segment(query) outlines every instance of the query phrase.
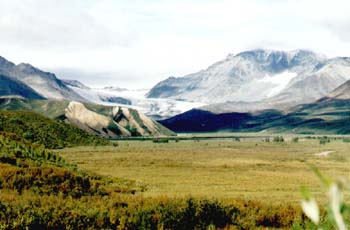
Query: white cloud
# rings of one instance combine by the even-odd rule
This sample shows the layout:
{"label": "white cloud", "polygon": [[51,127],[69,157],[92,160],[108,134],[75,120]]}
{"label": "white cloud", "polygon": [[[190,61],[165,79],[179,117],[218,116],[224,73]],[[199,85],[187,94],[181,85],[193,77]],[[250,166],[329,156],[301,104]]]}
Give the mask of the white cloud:
{"label": "white cloud", "polygon": [[45,69],[76,69],[75,74],[84,73],[79,78],[86,77],[91,85],[112,84],[115,78],[115,85],[134,87],[150,87],[158,81],[172,75],[179,76],[202,69],[223,58],[229,53],[234,53],[253,48],[288,49],[306,48],[332,56],[350,56],[350,5],[344,0],[323,1],[310,0],[306,1],[296,0],[192,0],[188,1],[180,0],[136,0],[132,1],[108,0],[0,0],[0,54],[16,62],[24,61]]}

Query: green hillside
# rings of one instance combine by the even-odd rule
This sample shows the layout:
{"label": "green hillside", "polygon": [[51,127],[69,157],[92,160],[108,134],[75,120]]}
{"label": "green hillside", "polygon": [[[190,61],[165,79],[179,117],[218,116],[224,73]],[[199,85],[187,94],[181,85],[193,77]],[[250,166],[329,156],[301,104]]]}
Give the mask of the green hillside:
{"label": "green hillside", "polygon": [[19,110],[30,111],[38,113],[54,119],[61,117],[64,113],[65,108],[68,106],[69,102],[67,101],[63,101],[35,100],[29,99],[9,98],[0,98],[0,109],[3,110]]}
{"label": "green hillside", "polygon": [[41,115],[32,112],[24,111],[0,111],[0,131],[14,133],[23,138],[33,143],[44,145],[47,148],[53,149],[81,145],[101,145],[108,144],[108,141],[99,137],[90,134],[78,128],[60,121],[56,121]]}
{"label": "green hillside", "polygon": [[[88,225],[91,229],[110,227],[114,226],[112,218],[114,213],[108,213],[108,208],[105,201],[107,196],[114,197],[117,195],[124,196],[128,194],[133,194],[141,190],[133,181],[99,176],[77,168],[76,166],[68,164],[64,159],[50,150],[46,150],[43,146],[35,145],[13,134],[0,132],[0,229],[87,229]],[[118,205],[117,199],[113,205]]]}

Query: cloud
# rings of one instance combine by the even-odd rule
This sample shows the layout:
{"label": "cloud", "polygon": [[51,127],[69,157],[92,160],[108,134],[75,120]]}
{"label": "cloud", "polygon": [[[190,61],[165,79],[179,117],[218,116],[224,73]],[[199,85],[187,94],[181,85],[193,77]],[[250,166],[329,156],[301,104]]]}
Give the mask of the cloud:
{"label": "cloud", "polygon": [[86,85],[90,87],[96,87],[101,88],[107,86],[114,86],[118,87],[122,86],[131,89],[135,89],[148,88],[154,85],[148,85],[143,82],[139,81],[140,77],[132,73],[106,72],[99,72],[89,71],[89,72],[78,69],[70,68],[54,68],[52,69],[47,69],[45,71],[54,72],[58,78],[72,80],[70,79],[81,81]]}
{"label": "cloud", "polygon": [[113,21],[107,23],[102,21],[91,12],[94,6],[94,1],[42,0],[12,0],[10,1],[0,1],[0,27],[1,31],[0,42],[7,44],[15,43],[19,46],[36,49],[40,48],[45,49],[62,49],[66,50],[73,49],[97,49],[115,46],[126,46],[131,44],[134,40],[135,36],[131,30],[125,30],[124,25],[119,25]]}
{"label": "cloud", "polygon": [[321,27],[323,28],[333,35],[334,35],[341,41],[346,42],[350,42],[350,5],[349,1],[345,0],[335,0],[331,1],[319,0],[310,0],[308,1],[291,1],[291,5],[292,9],[299,11],[299,14],[304,21],[316,27]]}
{"label": "cloud", "polygon": [[[70,69],[81,70],[74,74],[81,77],[81,81],[94,82],[108,75],[108,82],[118,81],[117,85],[144,85],[148,87],[169,76],[180,76],[203,69],[209,65],[226,57],[227,53],[237,53],[247,49],[257,48],[284,49],[288,50],[301,48],[313,50],[331,56],[350,56],[350,7],[347,0],[310,0],[306,1],[296,0],[138,0],[129,1],[116,0],[0,0],[0,54],[12,60],[20,62],[24,61],[46,69]],[[91,72],[104,74],[83,74]]]}

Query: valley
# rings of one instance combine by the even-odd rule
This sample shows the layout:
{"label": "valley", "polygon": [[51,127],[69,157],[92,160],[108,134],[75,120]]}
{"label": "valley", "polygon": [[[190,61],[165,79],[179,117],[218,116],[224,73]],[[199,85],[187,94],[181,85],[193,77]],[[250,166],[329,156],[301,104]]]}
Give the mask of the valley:
{"label": "valley", "polygon": [[[0,229],[175,229],[180,230],[221,229],[316,229],[320,226],[330,230],[334,224],[327,216],[327,190],[330,183],[338,189],[348,186],[350,153],[350,101],[349,58],[330,58],[305,50],[286,51],[263,50],[251,50],[232,55],[197,73],[178,78],[172,77],[159,83],[150,90],[132,90],[116,87],[91,88],[74,79],[62,80],[52,73],[43,71],[29,64],[15,64],[0,57]],[[320,225],[306,218],[305,204],[314,198],[320,203]]]}
{"label": "valley", "polygon": [[96,0],[0,0],[0,230],[350,230],[350,2],[345,0],[304,1],[244,0],[150,0],[146,1]]}

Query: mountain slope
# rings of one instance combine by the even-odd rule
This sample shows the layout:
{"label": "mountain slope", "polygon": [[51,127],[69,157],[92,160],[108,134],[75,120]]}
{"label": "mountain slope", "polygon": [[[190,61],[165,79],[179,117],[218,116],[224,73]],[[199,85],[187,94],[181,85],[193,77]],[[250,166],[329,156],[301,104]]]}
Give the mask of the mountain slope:
{"label": "mountain slope", "polygon": [[[253,50],[240,53],[236,55],[230,55],[225,59],[200,72],[177,78],[171,77],[159,83],[151,89],[147,96],[151,98],[171,98],[192,101],[198,101],[210,104],[217,104],[216,108],[224,108],[230,106],[242,111],[250,111],[270,108],[289,107],[300,103],[311,102],[326,95],[350,78],[350,58],[340,58],[328,59],[311,51],[299,50],[289,52],[268,50]],[[216,109],[209,109],[213,111]]]}
{"label": "mountain slope", "polygon": [[0,74],[0,96],[16,96],[25,98],[36,99],[44,99],[44,97],[43,97],[37,93],[32,89],[21,82],[20,82],[16,80]]}
{"label": "mountain slope", "polygon": [[[23,63],[16,65],[2,57],[0,57],[0,74],[4,75],[10,78],[21,82],[29,87],[42,96],[49,99],[57,99],[62,100],[64,99],[69,100],[73,100],[84,101],[85,99],[65,85],[63,81],[60,80],[52,73],[42,71],[28,64]],[[4,87],[3,85],[0,85],[0,89]]]}
{"label": "mountain slope", "polygon": [[0,109],[5,110],[21,110],[32,111],[54,119],[64,121],[97,136],[110,138],[134,136],[150,136],[173,135],[175,134],[164,127],[136,110],[115,106],[107,106],[77,102],[44,100],[33,100],[13,98],[0,99]]}
{"label": "mountain slope", "polygon": [[337,88],[329,94],[326,96],[330,98],[339,99],[350,100],[350,80],[349,80]]}
{"label": "mountain slope", "polygon": [[220,131],[251,132],[258,132],[262,131],[267,132],[278,133],[282,132],[287,133],[312,134],[350,134],[350,100],[349,96],[350,84],[350,80],[330,93],[325,97],[311,103],[298,105],[285,111],[269,110],[264,110],[256,112],[234,113],[230,112],[226,113],[214,113],[204,110],[192,110],[169,119],[168,119],[159,122],[172,130],[178,132],[216,132]]}
{"label": "mountain slope", "polygon": [[[349,120],[350,114],[349,110],[345,111],[340,111],[320,113],[310,113],[304,112],[283,114],[282,112],[276,111],[267,112],[262,110],[261,114],[241,113],[232,113],[214,114],[207,111],[198,110],[196,111],[192,110],[175,117],[165,120],[159,122],[166,127],[176,132],[222,132],[257,132],[280,133],[307,134],[350,134],[350,124]],[[350,100],[341,106],[350,108]],[[210,116],[206,116],[208,112]],[[334,106],[337,103],[333,102]]]}

